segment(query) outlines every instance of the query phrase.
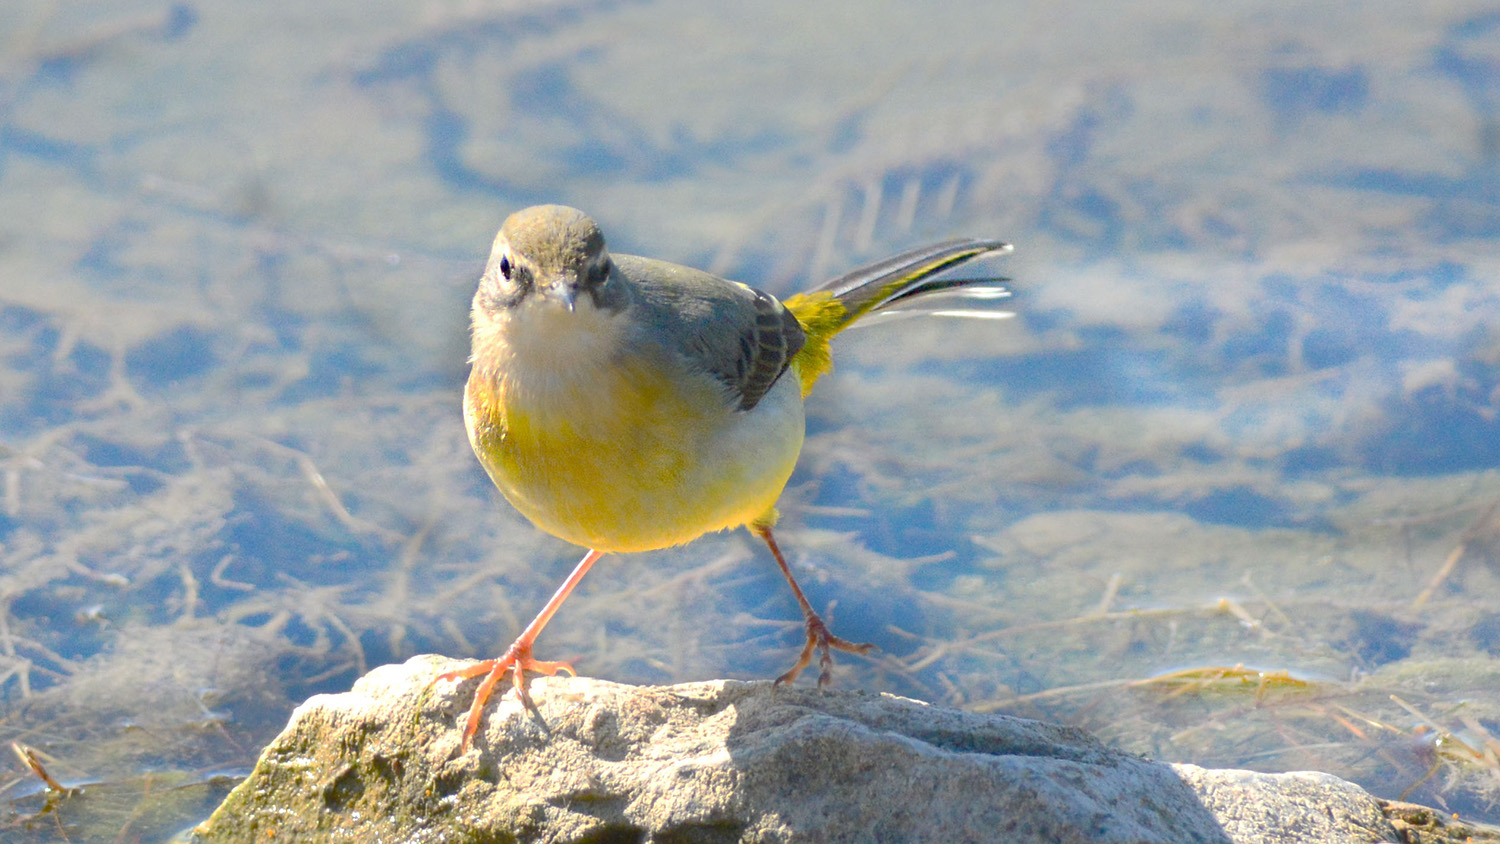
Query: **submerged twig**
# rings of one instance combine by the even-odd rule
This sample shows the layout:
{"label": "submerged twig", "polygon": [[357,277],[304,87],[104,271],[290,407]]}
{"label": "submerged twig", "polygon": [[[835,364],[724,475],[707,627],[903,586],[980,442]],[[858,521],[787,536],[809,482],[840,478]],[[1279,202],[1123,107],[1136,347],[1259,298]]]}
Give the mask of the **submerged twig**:
{"label": "submerged twig", "polygon": [[1486,537],[1493,543],[1500,534],[1500,501],[1496,501],[1489,506],[1464,533],[1457,544],[1450,552],[1436,574],[1410,604],[1413,609],[1423,606],[1447,580],[1475,541]]}
{"label": "submerged twig", "polygon": [[23,764],[45,783],[48,788],[57,793],[64,793],[68,790],[48,773],[34,750],[18,742],[12,742],[10,747]]}

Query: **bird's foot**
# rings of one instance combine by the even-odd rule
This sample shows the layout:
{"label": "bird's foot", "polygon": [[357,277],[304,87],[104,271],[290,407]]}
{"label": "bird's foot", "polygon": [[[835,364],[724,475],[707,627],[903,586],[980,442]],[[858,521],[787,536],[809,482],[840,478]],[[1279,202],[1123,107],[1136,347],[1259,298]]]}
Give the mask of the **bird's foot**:
{"label": "bird's foot", "polygon": [[860,654],[867,654],[877,649],[871,643],[857,643],[846,640],[832,634],[823,620],[815,613],[808,616],[806,623],[807,640],[796,664],[776,679],[774,685],[791,684],[810,663],[814,650],[818,650],[821,671],[818,680],[818,685],[821,689],[830,685],[833,662],[831,650]]}
{"label": "bird's foot", "polygon": [[431,683],[455,680],[464,680],[483,675],[484,679],[477,688],[467,718],[462,737],[462,748],[466,750],[477,731],[484,707],[496,686],[508,671],[512,674],[514,690],[519,700],[529,709],[535,708],[527,689],[526,671],[552,676],[562,671],[576,677],[576,672],[569,663],[560,661],[541,661],[531,657],[531,643],[519,640],[510,646],[502,657],[478,662],[464,668],[438,675]]}

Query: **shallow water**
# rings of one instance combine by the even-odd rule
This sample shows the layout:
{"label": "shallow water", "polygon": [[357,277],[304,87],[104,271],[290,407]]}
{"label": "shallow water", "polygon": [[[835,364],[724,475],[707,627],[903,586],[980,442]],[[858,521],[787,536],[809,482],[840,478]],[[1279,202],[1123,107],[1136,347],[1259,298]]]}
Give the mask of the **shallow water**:
{"label": "shallow water", "polygon": [[[707,17],[688,2],[204,4],[7,2],[0,11],[0,687],[6,732],[87,797],[49,803],[17,762],[0,778],[4,828],[38,840],[156,840],[194,823],[308,694],[345,689],[367,667],[430,651],[477,658],[503,650],[582,552],[534,530],[500,500],[469,453],[459,411],[468,298],[495,229],[509,211],[540,200],[579,205],[602,222],[613,248],[691,263],[782,293],[930,238],[1000,235],[1018,249],[992,266],[1013,278],[1015,320],[908,319],[852,331],[837,341],[838,368],[810,400],[807,449],[783,501],[782,541],[812,598],[843,636],[880,645],[877,658],[840,660],[838,684],[1080,724],[1138,753],[1208,765],[1329,770],[1375,791],[1500,821],[1500,167],[1500,16],[1489,3],[1380,3],[1288,9],[1276,4],[765,3]],[[639,683],[775,676],[796,654],[797,610],[772,564],[743,532],[599,564],[538,646],[591,675]]]}

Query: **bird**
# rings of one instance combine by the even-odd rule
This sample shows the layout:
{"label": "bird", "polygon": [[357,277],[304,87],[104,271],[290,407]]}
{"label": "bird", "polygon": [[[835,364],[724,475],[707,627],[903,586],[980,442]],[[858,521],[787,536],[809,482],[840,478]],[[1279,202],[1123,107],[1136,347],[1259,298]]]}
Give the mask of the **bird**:
{"label": "bird", "polygon": [[527,704],[526,673],[575,673],[569,663],[534,659],[533,642],[595,562],[606,554],[650,551],[685,544],[707,533],[744,527],[763,541],[789,585],[804,617],[805,643],[795,664],[774,683],[792,683],[819,653],[819,687],[830,684],[833,651],[867,654],[875,647],[835,636],[801,590],[774,536],[776,504],[797,462],[805,438],[804,398],[832,364],[829,341],[837,333],[870,313],[896,310],[919,296],[962,289],[996,291],[1003,278],[961,279],[938,275],[975,258],[1012,251],[998,240],[957,239],[920,247],[853,271],[782,302],[766,292],[692,268],[647,257],[610,253],[598,224],[580,210],[560,205],[539,205],[512,213],[500,227],[472,300],[470,373],[464,391],[464,421],[476,457],[503,496],[538,528],[589,551],[505,653],[438,676],[433,682],[483,677],[469,710],[461,742],[466,748],[479,728],[485,703],[508,672],[517,695]]}

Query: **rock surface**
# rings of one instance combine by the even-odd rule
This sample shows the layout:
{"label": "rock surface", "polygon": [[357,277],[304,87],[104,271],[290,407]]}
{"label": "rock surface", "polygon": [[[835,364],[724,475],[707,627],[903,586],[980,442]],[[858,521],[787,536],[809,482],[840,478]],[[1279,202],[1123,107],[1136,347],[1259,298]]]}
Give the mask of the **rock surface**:
{"label": "rock surface", "polygon": [[509,695],[490,706],[472,748],[460,752],[460,726],[476,683],[429,685],[436,674],[465,664],[432,656],[372,670],[346,694],[313,697],[296,710],[288,727],[263,753],[253,772],[196,833],[205,842],[295,841],[710,842],[1356,842],[1449,840],[1435,812],[1429,837],[1406,819],[1388,817],[1383,804],[1350,783],[1318,773],[1266,774],[1153,763],[1109,749],[1083,731],[1004,716],[965,713],[891,696],[720,681],[643,689],[584,678],[539,678],[532,683],[533,712]]}

